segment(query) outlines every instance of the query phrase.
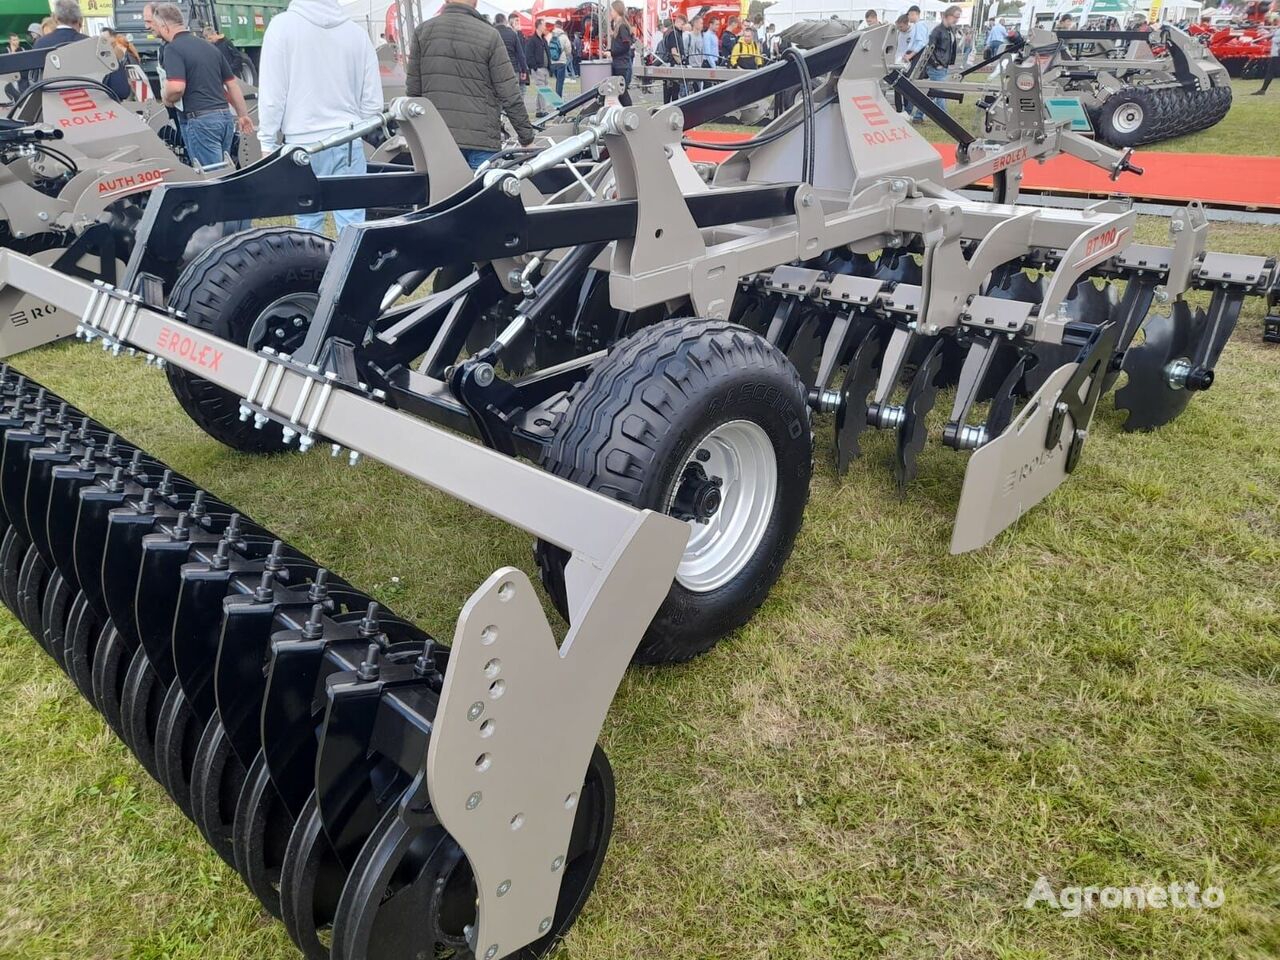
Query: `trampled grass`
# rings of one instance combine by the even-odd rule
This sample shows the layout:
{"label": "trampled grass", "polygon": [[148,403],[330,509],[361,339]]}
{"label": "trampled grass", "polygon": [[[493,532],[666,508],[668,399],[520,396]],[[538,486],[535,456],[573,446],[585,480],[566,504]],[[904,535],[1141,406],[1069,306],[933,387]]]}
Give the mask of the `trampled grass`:
{"label": "trampled grass", "polygon": [[[602,733],[620,789],[616,836],[598,888],[560,955],[578,960],[677,956],[707,958],[1262,958],[1280,955],[1280,417],[1280,347],[1262,345],[1256,305],[1225,352],[1216,386],[1165,430],[1129,436],[1106,398],[1078,470],[1065,486],[984,551],[952,558],[946,550],[964,459],[932,444],[905,501],[896,497],[885,437],[874,438],[843,482],[831,470],[830,419],[819,418],[815,481],[804,528],[783,579],[753,622],[703,658],[679,668],[630,670]],[[293,958],[283,927],[270,918],[7,612],[0,633],[0,958]],[[528,537],[372,463],[353,470],[322,455],[253,460],[218,447],[183,417],[156,371],[72,343],[21,357],[19,367],[445,638],[466,595],[500,564],[531,568]],[[1106,910],[1075,919],[1022,905],[1040,875],[1054,885],[1221,884],[1226,901],[1219,910]],[[1215,249],[1275,254],[1275,230],[1214,225]],[[1145,220],[1143,240],[1161,240],[1163,225]]]}

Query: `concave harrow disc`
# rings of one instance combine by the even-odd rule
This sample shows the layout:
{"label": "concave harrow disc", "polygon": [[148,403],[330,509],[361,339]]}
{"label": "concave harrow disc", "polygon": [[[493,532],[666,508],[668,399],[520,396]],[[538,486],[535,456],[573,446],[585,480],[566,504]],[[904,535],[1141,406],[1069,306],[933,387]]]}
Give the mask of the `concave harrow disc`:
{"label": "concave harrow disc", "polygon": [[[449,650],[214,497],[32,382],[0,364],[0,597],[198,827],[215,851],[238,871],[266,910],[282,918],[305,957],[390,958],[450,955],[469,958],[477,897],[466,857],[428,809],[408,810],[408,790],[422,776]],[[568,929],[593,885],[611,833],[614,797],[609,765],[598,748],[583,788],[555,916],[540,939],[517,954],[539,957]]]}

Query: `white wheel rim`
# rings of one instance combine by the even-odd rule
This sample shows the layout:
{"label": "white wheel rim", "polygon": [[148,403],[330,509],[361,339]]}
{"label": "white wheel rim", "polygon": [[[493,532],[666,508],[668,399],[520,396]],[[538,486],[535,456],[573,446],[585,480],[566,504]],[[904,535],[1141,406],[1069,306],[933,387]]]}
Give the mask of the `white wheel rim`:
{"label": "white wheel rim", "polygon": [[778,472],[775,450],[766,432],[756,422],[737,420],[719,425],[693,447],[689,458],[676,474],[676,481],[668,501],[669,513],[678,486],[687,469],[696,462],[709,477],[722,480],[720,508],[705,522],[689,521],[690,539],[676,573],[676,581],[691,592],[704,593],[717,589],[732,580],[749,562],[759,547],[769,523],[777,494]]}
{"label": "white wheel rim", "polygon": [[1142,106],[1136,103],[1125,103],[1113,116],[1113,125],[1119,133],[1133,133],[1142,125],[1145,115]]}

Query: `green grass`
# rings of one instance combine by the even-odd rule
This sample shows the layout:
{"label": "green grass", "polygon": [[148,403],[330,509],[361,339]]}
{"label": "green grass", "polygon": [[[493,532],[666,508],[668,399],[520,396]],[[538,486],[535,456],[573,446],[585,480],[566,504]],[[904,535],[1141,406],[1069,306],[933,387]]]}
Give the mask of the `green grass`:
{"label": "green grass", "polygon": [[[756,618],[707,656],[680,668],[630,670],[602,733],[619,781],[618,829],[598,888],[560,955],[578,960],[631,957],[764,958],[1267,958],[1280,954],[1280,440],[1280,349],[1260,343],[1260,310],[1252,304],[1222,360],[1217,384],[1172,425],[1152,435],[1126,435],[1105,399],[1080,468],[1065,486],[987,549],[957,558],[946,551],[964,459],[932,443],[905,501],[895,495],[887,437],[875,436],[843,482],[832,474],[829,418],[820,419],[814,484],[805,525],[785,574]],[[0,957],[10,960],[61,958],[293,958],[287,938],[22,629],[0,614]],[[156,371],[73,343],[22,356],[18,366],[445,638],[469,591],[503,563],[532,569],[526,536],[371,463],[353,471],[323,455],[256,460],[222,450],[183,418]],[[1056,886],[1185,882],[1223,885],[1227,901],[1219,911],[1104,911],[1073,919],[1021,904],[1042,873]],[[1215,249],[1275,254],[1275,230],[1213,226]],[[1142,240],[1160,241],[1164,226],[1144,219]]]}

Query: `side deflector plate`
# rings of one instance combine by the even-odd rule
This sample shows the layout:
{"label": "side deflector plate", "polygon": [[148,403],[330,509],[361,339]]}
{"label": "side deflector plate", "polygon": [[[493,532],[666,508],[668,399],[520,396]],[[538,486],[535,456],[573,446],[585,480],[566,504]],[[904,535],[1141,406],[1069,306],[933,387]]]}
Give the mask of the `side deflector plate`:
{"label": "side deflector plate", "polygon": [[645,510],[608,563],[559,649],[530,579],[514,568],[499,569],[474,593],[461,612],[428,750],[427,783],[433,811],[470,860],[477,887],[476,958],[501,958],[544,935],[552,924],[579,796],[601,726],[630,658],[670,585],[670,578],[654,577],[652,571],[674,569],[684,548],[685,531],[675,534],[671,518]]}
{"label": "side deflector plate", "polygon": [[1076,425],[1070,414],[1066,414],[1058,442],[1052,448],[1045,448],[1049,425],[1057,399],[1080,364],[1070,362],[1054,371],[1005,431],[973,452],[967,467],[950,546],[950,553],[959,554],[982,547],[1056,489],[1067,477],[1067,453]]}

